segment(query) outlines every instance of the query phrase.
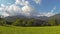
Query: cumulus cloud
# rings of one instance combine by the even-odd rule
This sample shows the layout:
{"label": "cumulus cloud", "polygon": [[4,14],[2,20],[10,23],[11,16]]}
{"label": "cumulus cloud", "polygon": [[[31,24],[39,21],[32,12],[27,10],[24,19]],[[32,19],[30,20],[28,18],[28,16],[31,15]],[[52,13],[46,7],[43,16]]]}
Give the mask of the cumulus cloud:
{"label": "cumulus cloud", "polygon": [[[4,16],[4,17],[17,15],[22,14],[22,15],[31,16],[45,16],[49,17],[53,15],[55,14],[53,13],[56,8],[56,6],[52,8],[54,9],[51,10],[51,12],[46,12],[48,13],[43,12],[42,14],[40,11],[40,13],[35,10],[33,6],[30,5],[29,1],[25,0],[16,0],[15,3],[8,6],[6,6],[3,4],[1,4],[0,9],[0,10],[2,14],[0,14]],[[34,0],[38,5],[41,1],[42,0]]]}
{"label": "cumulus cloud", "polygon": [[21,13],[25,15],[30,15],[33,11],[34,13],[33,8],[28,1],[24,0],[16,0],[15,4],[18,5],[23,6],[21,9]]}
{"label": "cumulus cloud", "polygon": [[31,7],[27,5],[23,7],[22,8],[23,13],[29,13],[33,11],[32,7]]}
{"label": "cumulus cloud", "polygon": [[[28,1],[22,0],[16,0],[15,3],[9,6],[5,6],[4,4],[1,4],[0,11],[4,11],[2,13],[2,15],[9,16],[11,16],[21,14],[26,15],[30,15],[31,12],[33,12],[33,7],[31,6],[30,5]],[[20,7],[21,6],[23,7]],[[6,13],[3,13],[4,12]]]}
{"label": "cumulus cloud", "polygon": [[16,0],[15,4],[22,5],[23,6],[24,5],[28,5],[30,3],[28,1],[24,0]]}
{"label": "cumulus cloud", "polygon": [[36,4],[40,4],[41,2],[41,0],[33,0]]}

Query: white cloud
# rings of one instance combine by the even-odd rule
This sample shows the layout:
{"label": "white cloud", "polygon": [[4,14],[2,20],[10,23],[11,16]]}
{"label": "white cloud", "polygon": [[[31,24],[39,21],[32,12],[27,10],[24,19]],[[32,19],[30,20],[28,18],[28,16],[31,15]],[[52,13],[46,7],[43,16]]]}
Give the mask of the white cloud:
{"label": "white cloud", "polygon": [[45,16],[49,17],[55,15],[53,12],[49,12],[45,13],[46,12],[41,13],[41,12],[35,16],[37,16],[37,17],[41,16]]}
{"label": "white cloud", "polygon": [[54,13],[50,12],[49,12],[44,15],[48,17],[55,15]]}
{"label": "white cloud", "polygon": [[[15,0],[17,1],[13,4],[9,6],[5,6],[4,4],[1,4],[0,11],[2,11],[2,15],[6,17],[7,16],[11,16],[21,14],[28,16],[33,16],[31,15],[36,16],[45,16],[49,17],[54,15],[54,13],[53,13],[56,8],[56,6],[52,8],[54,9],[51,10],[51,12],[44,13],[46,12],[40,13],[42,12],[38,13],[36,13],[38,12],[34,10],[36,9],[32,8],[34,7],[30,5],[29,1],[23,0]],[[38,5],[41,1],[42,0],[35,0],[35,1]],[[19,5],[19,6],[18,7],[18,5]],[[21,6],[23,7],[20,7]]]}
{"label": "white cloud", "polygon": [[5,13],[1,14],[5,17],[9,16],[9,14]]}
{"label": "white cloud", "polygon": [[16,0],[15,4],[22,5],[28,5],[30,3],[28,1],[22,0]]}
{"label": "white cloud", "polygon": [[20,0],[16,0],[15,4],[16,2],[16,4],[20,4],[21,1]]}
{"label": "white cloud", "polygon": [[36,4],[40,4],[42,0],[33,0]]}
{"label": "white cloud", "polygon": [[46,12],[41,13],[41,12],[37,15],[38,17],[41,16],[45,16],[49,17],[55,15],[54,11],[56,10],[56,6],[54,6],[52,10],[50,12],[44,13]]}
{"label": "white cloud", "polygon": [[29,1],[23,0],[16,0],[15,4],[17,5],[24,6],[22,7],[21,8],[22,11],[20,12],[25,15],[30,15],[31,12],[33,12],[33,7],[31,6],[30,5]]}
{"label": "white cloud", "polygon": [[[29,2],[24,0],[15,0],[17,1],[13,4],[9,6],[5,6],[4,4],[1,4],[0,11],[3,11],[2,13],[2,16],[3,15],[8,16],[6,15],[10,16],[17,15],[17,14],[30,15],[31,12],[33,12],[33,10],[32,6],[30,6]],[[21,5],[23,7],[20,7]],[[7,13],[3,13],[4,12],[5,12]],[[18,6],[19,4],[20,6]]]}
{"label": "white cloud", "polygon": [[20,11],[21,8],[20,7],[15,5],[12,5],[8,7],[8,11],[11,11],[16,12]]}
{"label": "white cloud", "polygon": [[1,4],[1,7],[5,7],[5,5],[3,4]]}
{"label": "white cloud", "polygon": [[27,5],[23,7],[22,6],[22,11],[25,13],[29,12],[33,9],[29,6]]}
{"label": "white cloud", "polygon": [[52,12],[54,12],[56,10],[56,6],[55,5],[51,11]]}
{"label": "white cloud", "polygon": [[29,16],[32,14],[33,14],[34,10],[34,8],[28,5],[24,5],[26,6],[22,7],[22,13],[23,13]]}

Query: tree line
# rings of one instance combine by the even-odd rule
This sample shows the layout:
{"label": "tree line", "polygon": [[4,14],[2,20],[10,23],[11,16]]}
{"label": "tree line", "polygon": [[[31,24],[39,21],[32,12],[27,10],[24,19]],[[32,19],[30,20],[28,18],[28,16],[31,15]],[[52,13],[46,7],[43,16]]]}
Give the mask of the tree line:
{"label": "tree line", "polygon": [[46,21],[45,20],[37,19],[32,18],[32,19],[25,18],[15,19],[17,20],[10,22],[12,21],[8,21],[2,18],[0,18],[0,26],[10,25],[17,26],[29,27],[32,26],[56,26],[60,25],[60,19],[50,19]]}

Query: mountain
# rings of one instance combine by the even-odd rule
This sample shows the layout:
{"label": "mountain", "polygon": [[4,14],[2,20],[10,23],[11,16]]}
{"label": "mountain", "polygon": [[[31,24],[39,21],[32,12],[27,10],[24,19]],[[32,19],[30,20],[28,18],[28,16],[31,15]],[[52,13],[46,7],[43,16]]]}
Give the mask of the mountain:
{"label": "mountain", "polygon": [[4,16],[2,15],[0,15],[0,18],[4,18]]}
{"label": "mountain", "polygon": [[17,15],[15,16],[9,16],[4,18],[5,20],[10,21],[12,21],[10,22],[17,20],[15,19],[26,18],[25,16],[21,15]]}
{"label": "mountain", "polygon": [[60,19],[60,14],[56,14],[56,15],[50,17],[44,16],[38,16],[40,17],[34,16],[30,16],[18,15],[5,17],[5,20],[10,21],[16,21],[14,20],[22,18],[31,19],[35,19],[47,21],[51,19],[58,19],[56,20]]}
{"label": "mountain", "polygon": [[[10,25],[11,24],[15,23],[17,21],[18,21],[17,24],[19,24],[20,25],[20,23],[23,23],[23,24],[30,24],[31,23],[31,25],[33,25],[33,26],[42,26],[43,25],[44,26],[48,25],[49,27],[50,25],[60,25],[60,14],[56,14],[57,15],[51,16],[51,17],[46,17],[46,16],[39,16],[38,18],[37,16],[31,16],[29,17],[29,16],[24,16],[24,15],[15,15],[15,16],[9,16],[4,18],[5,19],[4,21],[6,22],[6,24]],[[18,20],[17,20],[18,19]],[[6,20],[6,21],[5,20]]]}
{"label": "mountain", "polygon": [[17,19],[25,18],[28,19],[33,19],[40,20],[47,21],[48,19],[48,17],[44,16],[36,17],[38,16],[30,16],[32,17],[21,15],[14,15],[16,16],[11,16],[5,17],[5,20],[9,22],[13,22]]}
{"label": "mountain", "polygon": [[60,19],[60,13],[58,14],[57,14],[53,16],[49,17],[49,19]]}
{"label": "mountain", "polygon": [[49,17],[45,16],[41,16],[37,17],[38,16],[32,16],[31,18],[43,20],[48,20]]}
{"label": "mountain", "polygon": [[9,16],[4,18],[30,18],[41,19],[47,19],[49,17],[45,16],[38,16],[40,17],[34,16],[28,16],[20,15],[17,15],[13,16]]}

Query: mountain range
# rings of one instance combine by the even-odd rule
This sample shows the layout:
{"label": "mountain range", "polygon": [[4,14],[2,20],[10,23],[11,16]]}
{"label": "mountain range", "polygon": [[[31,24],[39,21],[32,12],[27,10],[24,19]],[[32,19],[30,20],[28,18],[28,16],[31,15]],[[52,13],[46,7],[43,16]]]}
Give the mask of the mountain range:
{"label": "mountain range", "polygon": [[[13,21],[17,19],[24,18],[32,19],[32,18],[36,19],[45,20],[46,21],[50,19],[60,19],[60,14],[56,14],[56,15],[50,17],[44,16],[38,16],[40,17],[34,16],[28,16],[20,15],[10,16],[3,18],[5,19],[11,21],[9,20]],[[0,17],[1,17],[1,16],[0,15]]]}

